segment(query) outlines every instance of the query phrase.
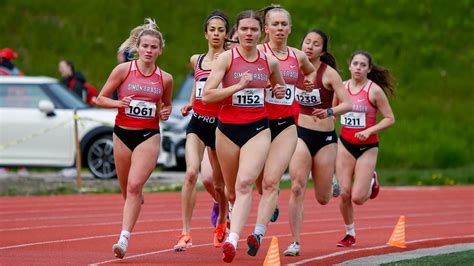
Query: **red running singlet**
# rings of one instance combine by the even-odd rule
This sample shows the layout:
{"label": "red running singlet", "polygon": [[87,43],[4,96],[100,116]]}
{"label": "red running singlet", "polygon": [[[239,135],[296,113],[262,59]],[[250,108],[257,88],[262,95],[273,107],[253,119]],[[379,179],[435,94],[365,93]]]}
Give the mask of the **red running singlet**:
{"label": "red running singlet", "polygon": [[303,88],[304,75],[300,74],[300,78],[298,79],[296,91],[296,98],[295,98],[299,105],[299,109],[300,113],[308,115],[312,114],[314,108],[319,108],[323,109],[330,108],[332,105],[333,96],[334,92],[329,90],[325,88],[322,80],[324,73],[327,68],[327,64],[321,62],[316,75],[316,79],[314,83],[314,88],[310,93],[301,88]]}
{"label": "red running singlet", "polygon": [[241,124],[254,122],[262,119],[268,116],[264,106],[265,98],[265,89],[269,83],[270,71],[266,55],[262,52],[258,50],[258,56],[256,60],[251,62],[243,58],[237,48],[231,49],[232,59],[231,64],[222,81],[223,88],[239,83],[242,75],[246,71],[253,76],[253,80],[243,89],[224,100],[222,106],[219,116],[219,120],[223,123],[232,124]]}
{"label": "red running singlet", "polygon": [[137,65],[136,61],[131,61],[129,71],[126,77],[118,89],[118,97],[121,99],[127,96],[134,95],[129,107],[125,108],[118,108],[118,112],[116,117],[115,124],[119,126],[138,128],[159,129],[159,105],[163,93],[164,87],[161,69],[156,66],[155,71],[151,74],[147,76],[141,73]]}
{"label": "red running singlet", "polygon": [[350,80],[344,82],[344,84],[350,97],[352,104],[352,111],[341,115],[341,136],[350,143],[356,145],[378,143],[378,134],[372,134],[366,141],[362,142],[354,136],[355,134],[375,125],[376,121],[377,108],[369,101],[369,92],[373,82],[369,79],[361,90],[356,94],[351,93],[350,88]]}
{"label": "red running singlet", "polygon": [[194,112],[200,115],[205,116],[214,117],[218,117],[222,104],[221,102],[216,103],[204,104],[202,101],[202,94],[203,96],[205,82],[206,82],[211,70],[206,70],[202,68],[202,62],[206,54],[201,54],[198,58],[196,64],[194,68],[194,76],[196,87],[195,95],[195,99],[193,103],[193,108]]}
{"label": "red running singlet", "polygon": [[276,56],[271,48],[268,43],[264,43],[263,46],[264,52],[271,52],[274,57],[278,60],[280,71],[284,80],[286,84],[286,88],[285,97],[281,99],[278,99],[274,96],[272,88],[267,88],[265,102],[265,107],[268,113],[268,118],[271,120],[275,120],[292,116],[294,116],[294,109],[293,104],[296,104],[294,100],[295,96],[295,85],[298,80],[299,67],[299,63],[297,57],[295,53],[291,48],[287,47],[287,57],[284,59],[280,59]]}

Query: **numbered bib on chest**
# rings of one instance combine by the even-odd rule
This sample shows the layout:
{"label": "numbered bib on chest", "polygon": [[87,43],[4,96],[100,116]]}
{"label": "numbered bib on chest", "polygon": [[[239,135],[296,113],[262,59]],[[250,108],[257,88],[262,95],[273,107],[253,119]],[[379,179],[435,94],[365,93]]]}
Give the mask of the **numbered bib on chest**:
{"label": "numbered bib on chest", "polygon": [[264,89],[256,88],[247,88],[233,94],[232,97],[232,106],[251,107],[263,107],[264,105]]}
{"label": "numbered bib on chest", "polygon": [[349,112],[341,116],[341,124],[346,127],[349,128],[365,128],[366,126],[366,114],[361,112]]}
{"label": "numbered bib on chest", "polygon": [[297,101],[300,105],[307,106],[315,106],[321,104],[321,100],[320,93],[319,89],[314,89],[310,92],[297,88],[296,89],[296,94],[295,96]]}
{"label": "numbered bib on chest", "polygon": [[267,93],[265,99],[266,102],[274,104],[287,105],[292,105],[292,104],[294,100],[294,89],[295,89],[294,85],[290,84],[286,84],[286,88],[285,95],[283,98],[279,99],[276,98],[273,92],[273,88],[267,88]]}
{"label": "numbered bib on chest", "polygon": [[196,83],[196,87],[195,98],[198,99],[202,99],[203,92],[205,84],[205,81],[197,81]]}
{"label": "numbered bib on chest", "polygon": [[132,100],[129,105],[129,107],[125,109],[125,113],[126,115],[135,117],[140,118],[154,118],[156,113],[156,104],[151,102],[144,101],[138,100]]}

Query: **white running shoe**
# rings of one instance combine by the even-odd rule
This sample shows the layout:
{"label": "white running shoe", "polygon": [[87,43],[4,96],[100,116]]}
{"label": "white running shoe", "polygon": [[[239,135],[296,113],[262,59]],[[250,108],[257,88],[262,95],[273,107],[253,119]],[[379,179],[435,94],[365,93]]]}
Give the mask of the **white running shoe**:
{"label": "white running shoe", "polygon": [[332,192],[333,197],[337,197],[339,196],[341,192],[340,190],[340,186],[338,181],[335,175],[333,175],[332,185],[333,193]]}
{"label": "white running shoe", "polygon": [[122,259],[125,255],[126,251],[127,251],[128,243],[127,243],[123,241],[119,241],[119,242],[113,245],[113,250],[115,257]]}
{"label": "white running shoe", "polygon": [[284,256],[299,256],[300,254],[300,244],[296,242],[292,242],[284,252],[283,251]]}

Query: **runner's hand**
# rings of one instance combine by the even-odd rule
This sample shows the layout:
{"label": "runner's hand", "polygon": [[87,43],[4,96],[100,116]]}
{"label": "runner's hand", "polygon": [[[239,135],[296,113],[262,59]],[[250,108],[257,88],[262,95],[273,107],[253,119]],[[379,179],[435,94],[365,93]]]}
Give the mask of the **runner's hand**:
{"label": "runner's hand", "polygon": [[274,94],[277,99],[281,99],[285,97],[286,90],[286,86],[285,85],[277,84],[273,87],[273,92]]}
{"label": "runner's hand", "polygon": [[119,106],[117,107],[125,108],[129,107],[131,101],[134,96],[135,95],[129,95],[131,96],[127,96],[123,98],[119,101]]}
{"label": "runner's hand", "polygon": [[183,117],[187,116],[192,109],[192,104],[188,103],[181,108],[181,113]]}
{"label": "runner's hand", "polygon": [[171,105],[165,106],[163,104],[161,105],[160,114],[160,119],[163,121],[169,120],[168,119],[171,113]]}
{"label": "runner's hand", "polygon": [[303,83],[303,87],[305,91],[310,92],[314,89],[314,85],[313,81],[306,79],[305,79]]}

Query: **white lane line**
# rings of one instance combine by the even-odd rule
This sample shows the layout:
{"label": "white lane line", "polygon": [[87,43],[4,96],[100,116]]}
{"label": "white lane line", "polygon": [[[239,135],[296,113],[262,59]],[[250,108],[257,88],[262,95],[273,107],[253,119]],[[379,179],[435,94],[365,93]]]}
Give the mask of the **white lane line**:
{"label": "white lane line", "polygon": [[[37,226],[32,226],[14,227],[10,228],[0,229],[0,232],[7,232],[27,230],[45,229],[62,228],[80,227],[89,226],[95,226],[112,225],[121,224],[121,222],[103,222],[99,223],[90,223],[68,224],[53,225]],[[443,216],[462,215],[470,215],[473,213],[459,212],[445,212],[441,213],[437,212],[435,213],[424,213],[412,214],[408,213],[404,216],[415,217],[427,217],[439,214]],[[183,219],[177,216],[176,218],[155,219],[141,220],[136,223],[159,222],[181,221]],[[399,217],[399,214],[389,214],[391,215],[366,216],[359,219],[360,220],[382,219],[386,219],[390,218]],[[320,222],[339,221],[340,217],[335,218],[313,219],[307,220],[307,222]],[[195,220],[208,219],[208,216],[196,216],[192,218]],[[273,224],[286,224],[289,222],[277,222]],[[307,215],[318,211],[309,211],[305,213],[308,214]],[[257,215],[253,214],[248,217],[253,217]],[[84,215],[79,217],[85,217]],[[147,211],[147,216],[149,213]],[[156,211],[155,214],[158,214]],[[162,214],[160,211],[159,214]]]}
{"label": "white lane line", "polygon": [[[311,258],[298,261],[288,265],[301,265],[307,263],[325,259],[338,256],[352,253],[361,251],[374,250],[386,248],[390,247],[386,245],[381,245],[383,246],[378,246],[363,248],[346,250],[333,253],[321,256]],[[474,237],[474,235],[464,235],[466,236],[461,236],[441,237],[415,240],[405,242],[408,244],[418,243],[423,242],[434,241],[452,239],[459,239],[470,238]]]}
{"label": "white lane line", "polygon": [[[118,212],[108,213],[95,214],[85,215],[71,215],[49,216],[44,216],[24,218],[10,218],[0,219],[0,223],[6,222],[39,221],[48,220],[71,219],[75,219],[83,217],[88,218],[94,218],[108,216],[122,216],[122,211],[116,211]],[[176,214],[177,217],[182,217],[179,215],[181,211],[163,211],[159,209],[154,208],[146,211],[146,214],[156,214],[160,213],[169,215]],[[451,210],[457,209],[468,210],[471,215],[473,214],[472,208],[474,204],[461,205],[457,204],[446,205]],[[432,206],[428,206],[425,204],[420,204],[419,206],[415,206],[411,208],[405,208],[402,210],[406,213],[412,211],[416,212],[420,210],[425,210],[430,208]],[[304,213],[316,213],[321,214],[328,213],[339,213],[338,210],[309,210]],[[389,207],[385,205],[379,208],[375,208],[367,210],[361,210],[360,213],[384,211]],[[434,204],[433,206],[440,208],[444,206],[439,204]],[[196,211],[200,211],[197,208]],[[396,206],[399,207],[399,204]]]}
{"label": "white lane line", "polygon": [[[126,257],[122,259],[115,259],[92,263],[89,265],[98,265],[112,262],[116,262],[130,259],[134,258],[147,256],[172,251],[175,249],[166,249],[164,250],[160,250],[151,252],[132,255]],[[434,223],[424,224],[426,223],[418,224],[410,224],[409,228],[410,227],[422,227],[430,225],[430,226],[437,225],[441,226],[448,225],[468,223],[474,223],[472,220],[468,222],[452,222]],[[316,235],[333,233],[340,232],[340,228],[335,230],[317,231],[301,233],[301,235]],[[356,229],[359,231],[367,230],[382,229],[393,228],[393,225],[389,225],[387,226],[370,227],[360,228]],[[281,234],[277,235],[267,236],[263,239],[270,239],[274,236],[279,237],[291,237],[291,234]],[[204,244],[198,245],[193,245],[192,249],[195,248],[213,245],[212,243],[208,243]],[[414,243],[425,240],[415,240],[408,243]],[[238,242],[246,242],[246,239],[242,239]],[[254,226],[248,224],[245,226]],[[387,247],[386,245],[379,247]],[[358,250],[364,250],[363,248]],[[442,237],[438,239],[443,239]]]}
{"label": "white lane line", "polygon": [[[80,241],[97,239],[113,237],[118,237],[118,234],[110,234],[108,235],[104,235],[85,237],[68,239],[58,240],[47,241],[31,243],[16,245],[10,246],[0,247],[0,250],[4,250],[11,249],[27,247],[31,246],[46,245],[50,244],[63,243]],[[181,228],[177,229],[173,229],[155,230],[149,231],[133,232],[134,235],[154,234],[157,233],[178,232],[183,229]],[[213,227],[196,227],[195,230],[209,229]]]}

